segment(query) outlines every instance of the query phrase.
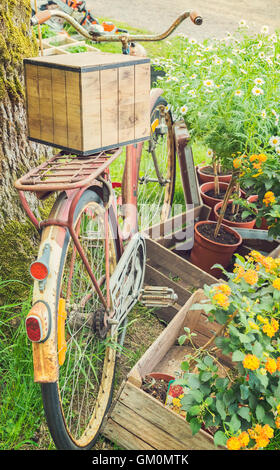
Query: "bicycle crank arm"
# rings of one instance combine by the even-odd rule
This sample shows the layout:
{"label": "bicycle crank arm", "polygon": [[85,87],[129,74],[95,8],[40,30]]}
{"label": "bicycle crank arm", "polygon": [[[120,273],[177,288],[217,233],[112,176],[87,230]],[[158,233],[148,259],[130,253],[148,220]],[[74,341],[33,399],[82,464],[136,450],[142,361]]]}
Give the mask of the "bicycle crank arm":
{"label": "bicycle crank arm", "polygon": [[141,291],[140,295],[139,300],[144,306],[149,307],[166,307],[173,306],[177,302],[178,298],[177,294],[175,293],[173,289],[167,287],[151,286],[145,286]]}

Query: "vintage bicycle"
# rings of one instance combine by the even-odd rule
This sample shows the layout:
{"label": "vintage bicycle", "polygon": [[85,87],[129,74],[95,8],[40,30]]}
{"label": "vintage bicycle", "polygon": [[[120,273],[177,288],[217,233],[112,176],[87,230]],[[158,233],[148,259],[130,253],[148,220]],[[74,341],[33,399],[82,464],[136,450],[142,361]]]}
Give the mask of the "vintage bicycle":
{"label": "vintage bicycle", "polygon": [[[175,183],[176,153],[174,144],[172,116],[160,89],[152,88],[150,96],[150,120],[151,128],[149,141],[101,151],[90,155],[74,155],[63,150],[20,178],[15,183],[22,205],[41,237],[37,260],[31,264],[30,273],[34,279],[33,302],[32,307],[26,319],[27,334],[32,343],[34,371],[34,380],[41,384],[42,398],[48,426],[56,447],[60,449],[89,449],[93,447],[99,434],[102,423],[111,403],[117,355],[123,344],[128,314],[138,300],[143,288],[146,254],[145,238],[138,224],[141,204],[156,204],[161,222],[169,217],[172,205]],[[116,35],[90,33],[65,12],[51,10],[40,12],[32,18],[32,24],[42,23],[54,16],[63,17],[83,36],[96,42],[120,41],[125,55],[136,42],[158,41],[168,37],[184,19],[189,18],[196,24],[201,24],[202,18],[194,12],[184,12],[164,34],[156,36],[120,34]],[[56,194],[56,199],[47,219],[39,221],[32,211],[25,195],[32,191],[40,200]],[[120,158],[125,150],[125,161],[121,189],[121,224],[118,207],[119,198],[116,193],[120,184],[110,180],[110,166]],[[155,210],[145,223],[149,226],[155,215]],[[163,294],[172,301],[172,294]]]}

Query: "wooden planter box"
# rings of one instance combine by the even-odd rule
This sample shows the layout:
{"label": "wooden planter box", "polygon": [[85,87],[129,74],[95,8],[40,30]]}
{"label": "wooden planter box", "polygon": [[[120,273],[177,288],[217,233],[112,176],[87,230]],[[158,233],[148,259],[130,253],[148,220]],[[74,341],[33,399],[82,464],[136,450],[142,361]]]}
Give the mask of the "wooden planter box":
{"label": "wooden planter box", "polygon": [[[177,342],[178,337],[184,333],[184,326],[188,327],[198,335],[194,339],[197,346],[203,346],[218,328],[218,324],[208,322],[204,311],[191,310],[192,305],[201,301],[204,297],[203,291],[199,288],[189,299],[174,317],[162,333],[146,352],[129,373],[126,380],[122,385],[117,397],[103,426],[103,435],[124,449],[137,450],[215,450],[213,439],[211,435],[201,430],[193,437],[189,424],[181,417],[141,389],[142,381],[145,376],[153,372],[160,372],[172,375],[180,369],[180,364],[186,354],[190,353],[191,349],[189,345],[179,346]],[[230,367],[231,363],[227,357],[220,356],[219,360],[226,366]]]}
{"label": "wooden planter box", "polygon": [[[128,144],[150,139],[150,59],[92,51],[73,54],[62,54],[24,59],[27,106],[28,128],[28,136],[30,140],[57,147],[75,154],[86,155]],[[59,48],[66,52],[68,44]]]}

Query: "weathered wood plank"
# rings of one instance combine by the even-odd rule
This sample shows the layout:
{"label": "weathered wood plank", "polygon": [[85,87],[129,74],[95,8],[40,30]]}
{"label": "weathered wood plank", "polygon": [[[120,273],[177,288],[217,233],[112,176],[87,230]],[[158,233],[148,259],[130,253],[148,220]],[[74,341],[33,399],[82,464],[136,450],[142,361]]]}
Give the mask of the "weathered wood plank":
{"label": "weathered wood plank", "polygon": [[[193,436],[189,425],[184,419],[167,408],[157,400],[148,395],[142,390],[127,382],[119,399],[120,404],[124,404],[129,409],[134,412],[134,419],[131,423],[131,431],[138,435],[139,430],[143,425],[143,417],[146,428],[146,439],[150,444],[150,439],[153,439],[153,444],[158,449],[179,449],[206,450],[214,450],[213,438],[203,431]],[[170,436],[170,444],[166,447],[161,443],[162,431]],[[138,429],[138,422],[142,422]],[[157,434],[159,437],[157,440]],[[116,420],[116,415],[114,415]],[[142,431],[141,429],[140,436]]]}
{"label": "weathered wood plank", "polygon": [[154,450],[154,448],[150,446],[147,442],[143,441],[136,435],[132,433],[123,427],[118,423],[114,422],[110,417],[104,423],[103,427],[101,431],[102,435],[109,439],[114,443],[123,448],[127,450]]}
{"label": "weathered wood plank", "polygon": [[217,279],[205,272],[188,261],[182,258],[178,255],[169,251],[169,250],[155,242],[154,240],[148,238],[146,239],[147,251],[147,257],[150,264],[158,266],[160,265],[166,268],[166,269],[170,269],[170,266],[176,266],[175,274],[181,278],[189,284],[187,285],[192,285],[195,287],[203,287],[204,284],[210,284],[217,283]]}

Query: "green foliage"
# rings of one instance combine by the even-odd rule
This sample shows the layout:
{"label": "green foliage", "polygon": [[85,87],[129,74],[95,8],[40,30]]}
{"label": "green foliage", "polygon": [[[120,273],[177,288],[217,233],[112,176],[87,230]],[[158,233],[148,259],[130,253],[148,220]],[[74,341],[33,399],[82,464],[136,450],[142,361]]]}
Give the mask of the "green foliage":
{"label": "green foliage", "polygon": [[[194,434],[202,428],[215,428],[214,442],[218,445],[227,445],[231,449],[235,446],[258,449],[266,447],[280,424],[280,341],[279,330],[280,308],[280,265],[279,261],[262,255],[253,250],[246,258],[236,254],[235,270],[231,273],[224,272],[229,282],[204,287],[206,299],[203,303],[194,305],[192,309],[204,309],[210,322],[214,321],[221,325],[219,333],[213,337],[207,348],[195,348],[190,330],[185,329],[186,334],[179,337],[179,345],[189,340],[194,348],[194,353],[185,357],[177,383],[188,388],[181,400],[182,410],[186,411],[186,417]],[[214,345],[222,354],[231,357],[234,368],[227,369],[211,349]],[[192,372],[194,366],[197,372]]]}
{"label": "green foliage", "polygon": [[214,151],[221,161],[224,168],[232,169],[232,154],[241,153],[253,153],[272,149],[268,140],[279,132],[278,114],[280,113],[279,102],[279,64],[280,44],[278,34],[269,36],[263,33],[252,36],[248,35],[246,28],[240,28],[237,33],[222,40],[207,39],[200,44],[193,39],[182,36],[174,42],[168,59],[158,59],[156,63],[165,69],[167,76],[158,83],[165,91],[167,99],[172,105],[178,116],[183,117],[191,130],[192,137],[198,139]]}

